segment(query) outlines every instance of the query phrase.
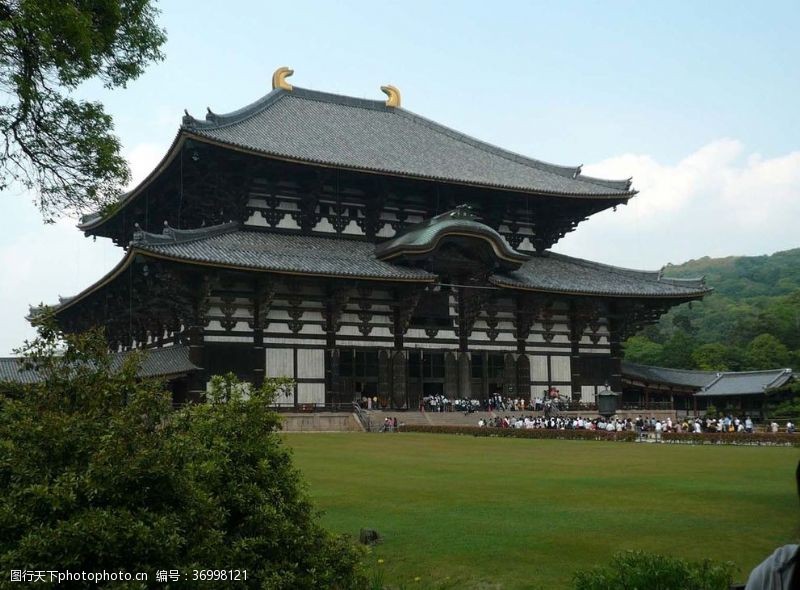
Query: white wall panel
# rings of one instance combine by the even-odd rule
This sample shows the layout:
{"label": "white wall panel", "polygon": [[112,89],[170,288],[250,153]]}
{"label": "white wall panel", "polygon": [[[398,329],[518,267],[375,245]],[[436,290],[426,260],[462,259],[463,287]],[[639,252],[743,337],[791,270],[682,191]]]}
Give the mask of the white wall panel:
{"label": "white wall panel", "polygon": [[551,368],[551,381],[571,381],[572,376],[571,375],[570,357],[566,356],[550,356]]}
{"label": "white wall panel", "polygon": [[294,349],[272,348],[266,350],[266,377],[287,377],[294,378]]}
{"label": "white wall panel", "polygon": [[297,354],[297,374],[299,379],[324,379],[325,375],[325,353],[324,349],[298,349]]}
{"label": "white wall panel", "polygon": [[532,355],[530,358],[530,377],[531,381],[540,382],[548,382],[547,360],[547,356],[541,355]]}
{"label": "white wall panel", "polygon": [[300,383],[297,385],[298,391],[297,395],[299,404],[308,403],[325,404],[325,385],[322,383]]}

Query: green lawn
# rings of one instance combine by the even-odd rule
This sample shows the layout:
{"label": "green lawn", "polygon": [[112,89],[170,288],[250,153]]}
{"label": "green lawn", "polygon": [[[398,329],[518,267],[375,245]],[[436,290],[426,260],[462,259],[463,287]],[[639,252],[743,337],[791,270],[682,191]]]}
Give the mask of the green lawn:
{"label": "green lawn", "polygon": [[797,538],[800,514],[793,476],[800,454],[796,448],[698,446],[476,438],[448,434],[285,434],[317,505],[325,512],[323,522],[329,529],[357,535],[360,527],[376,528],[385,539],[369,556],[372,567],[385,573],[385,581],[400,588],[565,588],[574,570],[603,563],[617,550],[640,549],[695,559],[710,558],[736,562],[742,578],[775,547]]}

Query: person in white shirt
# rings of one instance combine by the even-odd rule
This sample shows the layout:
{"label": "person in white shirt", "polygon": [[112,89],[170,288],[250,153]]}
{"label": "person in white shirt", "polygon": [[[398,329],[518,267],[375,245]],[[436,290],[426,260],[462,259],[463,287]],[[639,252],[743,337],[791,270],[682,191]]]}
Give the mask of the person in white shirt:
{"label": "person in white shirt", "polygon": [[655,438],[656,442],[660,442],[661,440],[661,435],[663,430],[663,426],[660,420],[657,420],[655,424]]}

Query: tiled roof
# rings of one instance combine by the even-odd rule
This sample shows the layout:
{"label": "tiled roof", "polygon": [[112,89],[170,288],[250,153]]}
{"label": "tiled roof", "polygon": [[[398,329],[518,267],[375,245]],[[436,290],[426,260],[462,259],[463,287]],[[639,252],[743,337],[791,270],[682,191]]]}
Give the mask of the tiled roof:
{"label": "tiled roof", "polygon": [[622,366],[623,377],[628,379],[647,382],[688,387],[698,390],[695,395],[705,397],[732,395],[758,395],[783,386],[793,377],[792,369],[780,369],[760,371],[736,372],[721,372],[675,369],[635,364],[623,361]]}
{"label": "tiled roof", "polygon": [[580,167],[557,166],[519,155],[483,142],[397,107],[388,107],[382,102],[348,97],[295,87],[290,91],[277,89],[247,107],[226,115],[209,113],[204,121],[186,115],[182,128],[189,133],[221,143],[291,160],[428,179],[549,194],[625,198],[632,196],[629,180],[613,181],[580,176]]}
{"label": "tiled roof", "polygon": [[[248,269],[301,274],[393,280],[432,281],[438,277],[423,270],[376,259],[375,245],[365,241],[328,237],[281,234],[263,231],[243,230],[234,223],[186,232],[171,229],[169,235],[138,232],[130,246],[139,251],[173,259]],[[548,252],[546,256],[532,256],[516,271],[492,275],[491,282],[499,286],[563,293],[621,296],[676,297],[699,297],[709,291],[701,281],[665,279],[657,272],[638,271],[609,266]],[[208,237],[203,237],[203,232],[208,232]]]}
{"label": "tiled roof", "polygon": [[732,395],[758,395],[783,386],[793,377],[792,369],[783,369],[743,372],[727,372],[718,374],[717,378],[695,395],[705,397]]}
{"label": "tiled roof", "polygon": [[533,256],[517,270],[501,275],[494,275],[491,280],[495,285],[563,293],[588,294],[620,296],[685,297],[698,297],[710,291],[702,279],[672,279],[663,277],[660,272],[643,271],[621,268],[549,252],[542,256]]}
{"label": "tiled roof", "polygon": [[[142,377],[161,377],[186,374],[200,369],[189,360],[189,349],[184,346],[177,345],[163,348],[145,350],[137,376]],[[23,365],[22,359],[15,357],[0,358],[0,382],[31,384],[39,381],[39,374],[34,370],[26,370]],[[112,368],[117,369],[121,367],[124,360],[128,353],[115,353],[112,358]]]}
{"label": "tiled roof", "polygon": [[685,370],[643,365],[622,361],[622,373],[624,378],[651,383],[682,386],[697,389],[704,387],[717,378],[718,373],[711,371]]}
{"label": "tiled roof", "polygon": [[138,250],[172,258],[210,264],[233,266],[239,268],[289,273],[375,279],[433,281],[435,276],[423,270],[405,267],[378,260],[374,254],[374,244],[362,241],[302,235],[240,230],[236,224],[227,224],[228,230],[222,233],[215,228],[207,228],[210,237],[201,238],[173,230],[176,235],[175,239],[164,239],[161,235],[142,232],[137,233],[131,245]]}

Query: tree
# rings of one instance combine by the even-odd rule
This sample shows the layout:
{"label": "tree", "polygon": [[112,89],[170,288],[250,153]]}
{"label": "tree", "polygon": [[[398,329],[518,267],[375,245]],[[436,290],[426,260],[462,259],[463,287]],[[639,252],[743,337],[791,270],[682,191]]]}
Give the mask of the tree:
{"label": "tree", "polygon": [[648,365],[660,365],[663,348],[660,344],[653,342],[644,336],[631,336],[625,343],[624,348],[625,360],[630,362]]}
{"label": "tree", "polygon": [[694,366],[692,355],[697,342],[690,336],[677,330],[663,346],[662,361],[665,367],[689,369]]}
{"label": "tree", "polygon": [[15,182],[36,192],[36,202],[47,222],[64,213],[78,213],[111,205],[129,178],[128,166],[120,154],[120,142],[113,134],[113,122],[100,103],[75,99],[69,95],[88,79],[98,78],[108,88],[122,87],[140,75],[149,63],[163,59],[160,49],[167,37],[155,22],[158,12],[151,0],[107,0],[100,2],[77,0],[0,0],[0,92],[3,96],[0,112],[0,126],[5,141],[0,147],[0,191]]}
{"label": "tree", "polygon": [[[5,385],[0,396],[0,570],[20,569],[39,570],[154,572],[159,569],[179,569],[191,578],[194,569],[247,570],[247,587],[269,588],[363,588],[358,551],[347,539],[331,536],[321,528],[288,452],[278,435],[279,419],[269,408],[282,381],[268,380],[264,388],[249,390],[230,377],[215,379],[208,403],[172,410],[170,394],[157,382],[135,378],[139,357],[133,354],[115,371],[101,332],[67,336],[63,342],[53,328],[42,328],[40,337],[27,347],[27,363],[38,371],[40,382],[22,386]],[[7,575],[0,580],[0,588],[12,585]]]}
{"label": "tree", "polygon": [[789,366],[791,358],[790,353],[786,346],[782,343],[774,336],[770,334],[762,334],[754,338],[748,345],[745,357],[748,369],[759,370],[782,368]]}
{"label": "tree", "polygon": [[711,343],[698,346],[692,353],[692,358],[696,368],[709,371],[727,371],[731,370],[731,362],[730,364],[731,351],[724,345],[717,343]]}

